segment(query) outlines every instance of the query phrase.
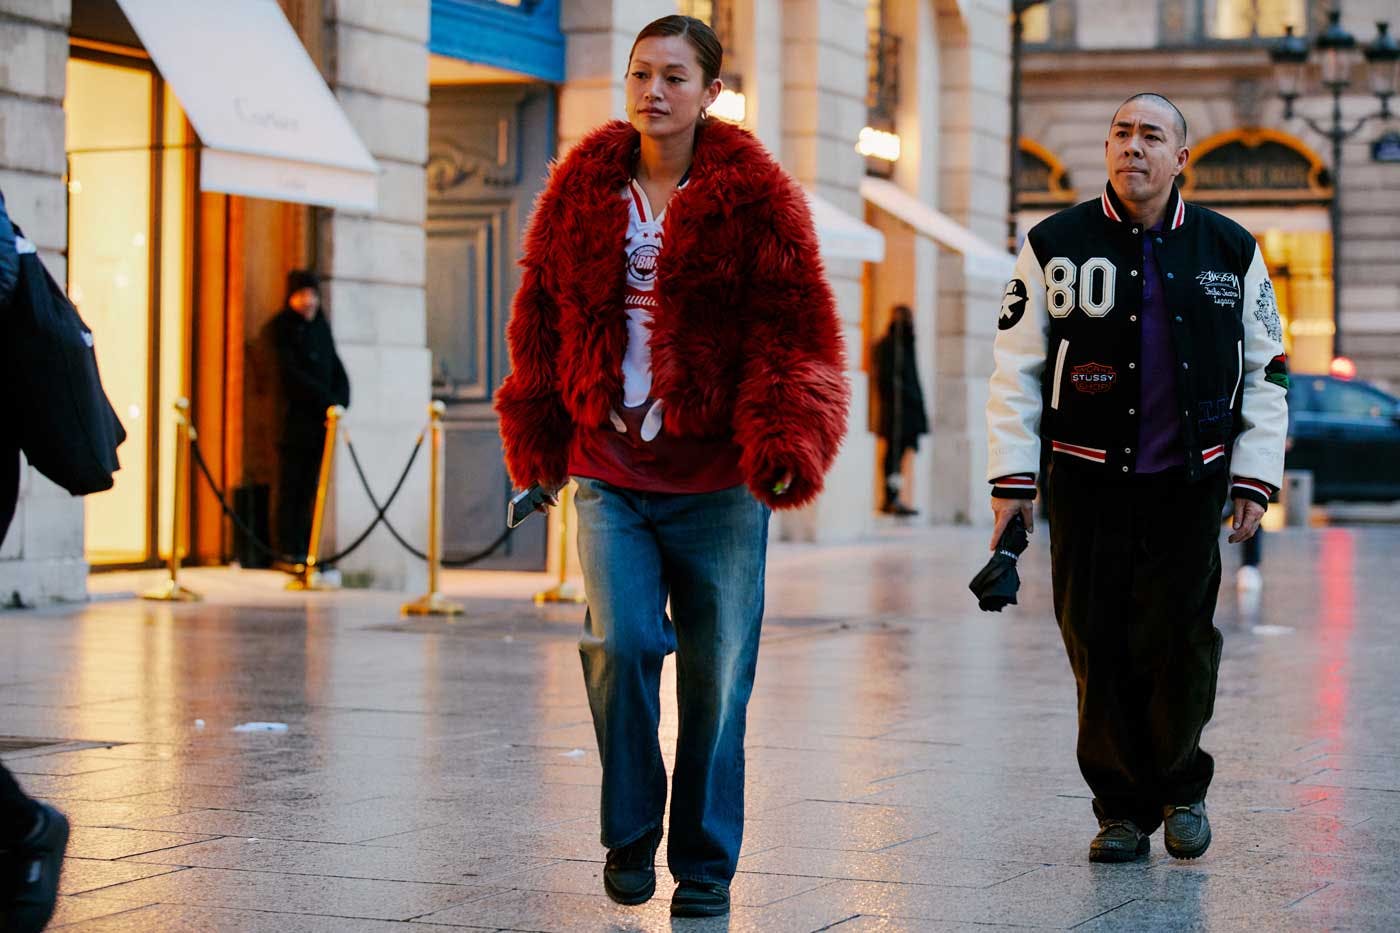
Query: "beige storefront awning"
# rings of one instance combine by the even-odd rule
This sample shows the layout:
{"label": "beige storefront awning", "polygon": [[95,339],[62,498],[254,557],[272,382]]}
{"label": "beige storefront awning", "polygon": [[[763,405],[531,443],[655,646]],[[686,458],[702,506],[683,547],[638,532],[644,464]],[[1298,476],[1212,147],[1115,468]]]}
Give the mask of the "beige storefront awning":
{"label": "beige storefront awning", "polygon": [[867,202],[885,211],[941,245],[964,255],[968,272],[977,276],[1004,280],[1010,278],[1014,265],[1014,256],[987,241],[956,221],[914,197],[892,182],[867,176],[861,183],[860,192]]}
{"label": "beige storefront awning", "polygon": [[806,191],[819,239],[821,252],[824,257],[832,259],[851,259],[870,262],[881,262],[885,257],[885,241],[882,233],[862,221],[848,214],[832,203],[811,192]]}
{"label": "beige storefront awning", "polygon": [[117,0],[162,76],[172,87],[202,143],[200,190],[355,210],[372,210],[376,206],[378,166],[341,108],[275,0]]}

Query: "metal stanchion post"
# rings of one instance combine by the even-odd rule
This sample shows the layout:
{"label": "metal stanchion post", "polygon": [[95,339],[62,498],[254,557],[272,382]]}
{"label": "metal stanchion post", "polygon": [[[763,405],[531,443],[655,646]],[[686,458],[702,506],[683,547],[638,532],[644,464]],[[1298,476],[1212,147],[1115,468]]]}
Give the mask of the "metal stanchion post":
{"label": "metal stanchion post", "polygon": [[559,534],[559,578],[555,586],[534,595],[535,604],[558,602],[579,604],[587,602],[586,597],[579,587],[568,579],[568,557],[570,542],[570,523],[573,483],[564,485],[560,493],[559,511],[560,515]]}
{"label": "metal stanchion post", "polygon": [[163,601],[200,601],[202,596],[178,583],[178,574],[188,529],[190,445],[196,434],[189,420],[189,401],[181,396],[174,403],[176,414],[176,441],[174,463],[174,491],[172,513],[172,530],[169,563],[169,579],[159,586],[141,595],[143,599]]}
{"label": "metal stanchion post", "polygon": [[435,401],[429,406],[431,431],[427,560],[428,590],[426,594],[402,607],[402,614],[413,616],[453,616],[463,614],[464,607],[445,598],[439,590],[442,535],[443,463],[443,436],[442,419],[446,409],[442,401]]}
{"label": "metal stanchion post", "polygon": [[331,479],[339,422],[345,411],[340,405],[328,407],[326,415],[326,431],[317,490],[305,562],[297,568],[295,575],[287,584],[286,589],[295,591],[339,589],[339,584],[327,580],[317,565],[324,523],[328,492]]}

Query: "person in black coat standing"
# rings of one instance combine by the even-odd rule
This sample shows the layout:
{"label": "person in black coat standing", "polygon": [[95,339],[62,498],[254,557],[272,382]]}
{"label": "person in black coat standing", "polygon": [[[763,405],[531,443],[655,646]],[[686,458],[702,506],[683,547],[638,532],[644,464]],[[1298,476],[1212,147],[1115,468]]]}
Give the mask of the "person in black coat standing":
{"label": "person in black coat standing", "polygon": [[902,516],[918,514],[908,503],[909,481],[919,437],[928,432],[928,422],[917,366],[912,310],[908,305],[894,306],[888,331],[873,347],[880,415],[878,433],[886,442],[883,472],[886,494],[882,512]]}
{"label": "person in black coat standing", "polygon": [[[69,822],[59,810],[29,798],[4,766],[0,763],[0,929],[10,933],[27,933],[42,930],[54,912],[63,857],[69,834]],[[11,302],[20,277],[20,249],[33,250],[33,246],[16,235],[0,192],[0,340],[9,336],[12,327]],[[16,510],[20,476],[20,452],[15,429],[7,422],[0,422],[0,544],[5,538]]]}
{"label": "person in black coat standing", "polygon": [[350,389],[347,374],[337,353],[329,324],[322,312],[319,277],[309,270],[293,270],[288,277],[286,304],[274,321],[274,331],[286,402],[286,411],[280,445],[281,473],[278,495],[278,526],[280,550],[299,557],[306,555],[325,436],[326,411],[331,405],[350,406]]}

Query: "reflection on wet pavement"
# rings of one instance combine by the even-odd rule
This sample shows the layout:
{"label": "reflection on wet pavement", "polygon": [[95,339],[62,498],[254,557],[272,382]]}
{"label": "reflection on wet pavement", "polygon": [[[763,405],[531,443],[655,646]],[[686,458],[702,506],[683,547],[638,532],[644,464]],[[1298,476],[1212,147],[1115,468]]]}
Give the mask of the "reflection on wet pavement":
{"label": "reflection on wet pavement", "polygon": [[[748,733],[748,823],[729,921],[675,922],[675,930],[944,930],[1082,926],[1088,929],[1394,929],[1400,905],[1400,527],[1289,529],[1268,538],[1258,610],[1238,612],[1230,579],[1239,557],[1229,549],[1218,623],[1227,636],[1219,700],[1204,743],[1218,758],[1210,801],[1216,842],[1199,862],[1173,862],[1154,838],[1151,860],[1131,866],[1090,866],[1085,857],[1094,824],[1074,760],[1074,688],[1051,614],[1043,530],[1024,557],[1021,605],[999,615],[979,613],[965,583],[982,561],[982,529],[894,530],[880,542],[842,547],[777,546],[771,559],[769,609]],[[272,574],[196,569],[187,581],[211,597],[204,605],[168,607],[110,597],[86,606],[0,614],[0,734],[55,742],[4,754],[27,788],[66,809],[75,826],[57,924],[77,930],[670,930],[668,878],[645,907],[619,908],[603,897],[597,821],[599,770],[574,640],[583,609],[530,605],[539,576],[450,573],[448,591],[469,606],[466,621],[397,620],[398,596],[381,593],[282,594]],[[674,695],[669,666],[664,691],[664,746],[675,741]],[[138,590],[143,579],[104,577],[97,588]],[[286,724],[286,732],[233,732],[256,722]]]}

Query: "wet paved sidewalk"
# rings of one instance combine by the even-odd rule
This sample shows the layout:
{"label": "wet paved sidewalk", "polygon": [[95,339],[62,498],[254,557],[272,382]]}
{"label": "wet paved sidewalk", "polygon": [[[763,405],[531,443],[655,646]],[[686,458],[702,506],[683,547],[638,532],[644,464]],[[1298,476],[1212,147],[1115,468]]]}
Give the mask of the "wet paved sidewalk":
{"label": "wet paved sidewalk", "polygon": [[[1255,617],[1241,617],[1227,584],[1217,622],[1227,635],[1219,701],[1204,742],[1219,760],[1210,802],[1216,842],[1198,863],[1173,862],[1155,837],[1150,862],[1093,867],[1084,858],[1095,824],[1074,761],[1074,689],[1050,611],[1044,533],[1032,539],[1021,605],[1001,615],[979,614],[964,585],[983,557],[981,530],[892,531],[881,542],[841,548],[776,547],[771,560],[769,609],[749,730],[748,827],[729,921],[676,921],[674,930],[796,931],[945,930],[1036,927],[1099,930],[1396,930],[1400,919],[1400,527],[1291,529],[1267,541],[1264,600]],[[91,931],[229,931],[670,930],[668,878],[648,906],[621,909],[603,897],[596,818],[599,772],[574,641],[582,609],[529,605],[540,576],[457,574],[448,579],[472,612],[466,622],[398,621],[396,596],[370,593],[283,595],[267,573],[192,572],[211,602],[176,607],[123,600],[0,615],[0,734],[63,742],[4,754],[29,790],[59,803],[76,824],[56,926]],[[665,746],[675,741],[669,665],[664,704]],[[234,733],[237,724],[285,722],[285,733]],[[102,589],[121,589],[123,578],[95,578]]]}

